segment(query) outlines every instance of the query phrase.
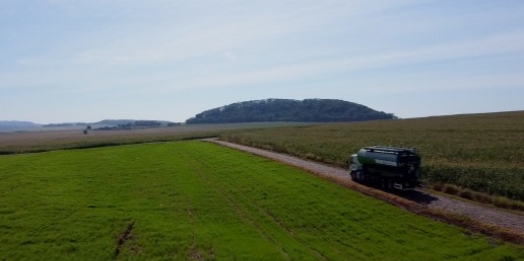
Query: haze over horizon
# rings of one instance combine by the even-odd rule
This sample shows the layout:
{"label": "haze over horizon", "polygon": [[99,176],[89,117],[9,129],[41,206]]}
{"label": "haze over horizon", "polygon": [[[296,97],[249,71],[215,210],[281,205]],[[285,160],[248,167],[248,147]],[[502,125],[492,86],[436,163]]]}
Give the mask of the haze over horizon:
{"label": "haze over horizon", "polygon": [[235,0],[203,1],[121,1],[6,0],[0,3],[0,109],[0,120],[19,120],[39,123],[94,122],[106,119],[144,119],[182,122],[202,111],[236,102],[272,98],[297,99],[317,98],[338,99],[357,103],[404,118],[454,114],[523,110],[524,82],[524,1],[441,1],[437,0],[321,1],[239,1]]}

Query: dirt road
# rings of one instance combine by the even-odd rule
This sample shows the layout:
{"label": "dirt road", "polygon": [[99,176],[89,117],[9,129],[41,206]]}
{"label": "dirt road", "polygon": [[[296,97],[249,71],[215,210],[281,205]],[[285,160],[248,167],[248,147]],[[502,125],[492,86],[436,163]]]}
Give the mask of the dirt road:
{"label": "dirt road", "polygon": [[[430,208],[463,215],[486,224],[493,225],[524,234],[524,216],[506,211],[456,199],[437,194],[433,194],[422,190],[418,190],[401,196],[406,199],[428,207]],[[334,180],[346,182],[352,182],[347,170],[301,159],[287,155],[250,147],[222,141],[215,139],[208,140],[224,146],[233,148],[278,161],[306,170],[320,176]]]}

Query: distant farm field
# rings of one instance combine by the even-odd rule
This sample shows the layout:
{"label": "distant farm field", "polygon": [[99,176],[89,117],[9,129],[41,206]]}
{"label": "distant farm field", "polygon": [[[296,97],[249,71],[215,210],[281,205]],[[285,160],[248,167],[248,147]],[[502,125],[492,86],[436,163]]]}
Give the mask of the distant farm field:
{"label": "distant farm field", "polygon": [[524,260],[524,248],[494,240],[418,216],[375,199],[367,197],[294,168],[275,162],[208,143],[196,141],[186,141],[40,153],[0,156],[0,260],[283,260]]}
{"label": "distant farm field", "polygon": [[362,147],[373,145],[392,145],[418,148],[422,156],[423,178],[430,183],[441,182],[454,184],[462,187],[524,201],[524,112],[515,112],[437,117],[388,121],[379,121],[348,123],[252,130],[232,131],[221,134],[221,139],[247,145],[281,152],[346,168],[349,154],[355,153]]}
{"label": "distant farm field", "polygon": [[35,131],[8,133],[4,133],[0,132],[0,155],[48,151],[64,149],[90,148],[144,143],[184,140],[212,137],[218,136],[220,132],[227,130],[238,129],[265,128],[287,126],[302,126],[305,124],[297,123],[239,123],[235,124],[204,124],[184,125],[171,127],[128,130],[117,130],[105,131],[97,130],[89,131],[86,136],[82,130],[40,131]]}

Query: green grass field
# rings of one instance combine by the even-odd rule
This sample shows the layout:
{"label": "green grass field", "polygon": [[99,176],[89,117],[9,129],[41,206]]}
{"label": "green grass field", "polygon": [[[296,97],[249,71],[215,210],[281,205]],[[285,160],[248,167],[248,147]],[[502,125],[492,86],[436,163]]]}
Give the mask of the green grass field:
{"label": "green grass field", "polygon": [[208,143],[196,141],[161,143],[4,156],[0,156],[0,260],[283,260],[524,260],[524,248],[495,240],[421,217],[282,164]]}
{"label": "green grass field", "polygon": [[379,121],[317,125],[308,127],[295,127],[249,130],[240,130],[222,133],[221,139],[243,144],[287,153],[293,155],[342,167],[347,167],[347,161],[350,154],[355,153],[362,147],[374,145],[392,145],[418,148],[422,155],[423,177],[429,183],[444,182],[487,193],[524,201],[524,120],[524,112],[514,112],[450,116],[390,121]]}

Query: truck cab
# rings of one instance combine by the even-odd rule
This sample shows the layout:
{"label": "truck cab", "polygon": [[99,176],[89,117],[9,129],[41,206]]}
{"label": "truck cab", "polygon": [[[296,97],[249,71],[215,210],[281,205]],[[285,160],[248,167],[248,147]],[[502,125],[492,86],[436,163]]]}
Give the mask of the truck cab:
{"label": "truck cab", "polygon": [[[349,158],[348,164],[349,166],[350,176],[351,176],[353,180],[360,180],[364,177],[360,177],[360,175],[363,169],[363,166],[358,160],[357,154],[352,154]],[[357,179],[357,174],[359,174],[359,176]]]}

